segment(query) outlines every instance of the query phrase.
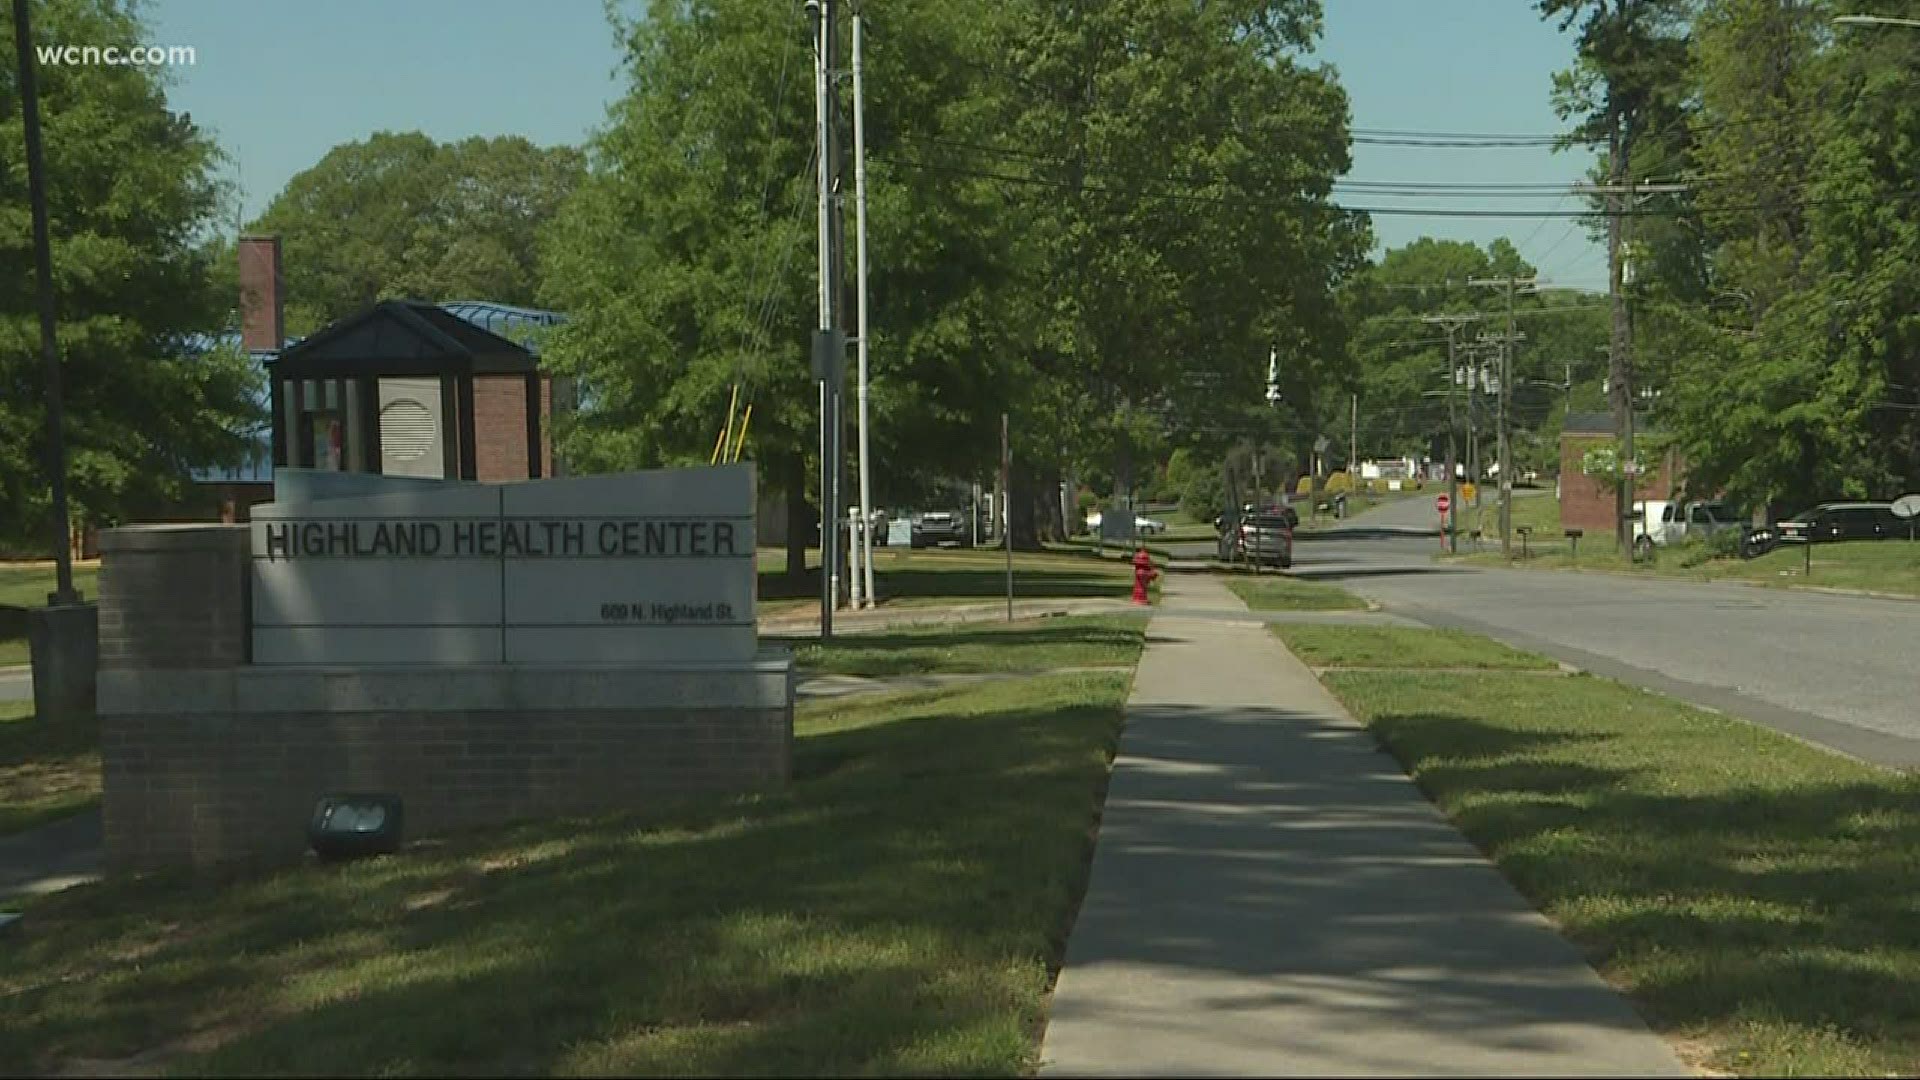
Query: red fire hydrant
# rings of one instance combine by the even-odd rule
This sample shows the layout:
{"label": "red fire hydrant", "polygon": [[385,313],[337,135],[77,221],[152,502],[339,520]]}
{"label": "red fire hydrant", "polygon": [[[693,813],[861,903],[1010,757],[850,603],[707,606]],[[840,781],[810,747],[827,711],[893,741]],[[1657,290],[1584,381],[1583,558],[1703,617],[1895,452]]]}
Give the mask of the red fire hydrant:
{"label": "red fire hydrant", "polygon": [[1154,568],[1151,557],[1145,548],[1141,547],[1137,552],[1133,560],[1135,572],[1134,585],[1131,599],[1133,603],[1144,605],[1149,603],[1147,591],[1149,584],[1159,576],[1159,572]]}

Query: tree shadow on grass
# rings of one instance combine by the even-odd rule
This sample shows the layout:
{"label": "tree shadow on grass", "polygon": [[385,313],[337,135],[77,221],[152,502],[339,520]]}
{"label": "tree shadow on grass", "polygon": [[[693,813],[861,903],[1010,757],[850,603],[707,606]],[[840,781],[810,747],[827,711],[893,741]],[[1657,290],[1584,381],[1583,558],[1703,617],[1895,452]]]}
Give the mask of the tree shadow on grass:
{"label": "tree shadow on grass", "polygon": [[1083,879],[1094,800],[1118,731],[1118,707],[1083,704],[1084,680],[1049,680],[997,707],[957,707],[954,695],[925,694],[896,719],[797,739],[793,787],[777,795],[695,800],[661,813],[512,826],[495,838],[463,836],[387,859],[242,877],[115,882],[48,902],[29,933],[0,944],[0,1060],[49,1068],[163,1049],[166,1068],[208,1074],[413,1072],[789,1074],[1019,1071],[1027,1061],[1047,969]]}
{"label": "tree shadow on grass", "polygon": [[1518,887],[1631,992],[1651,1022],[1664,1031],[1705,1028],[1718,1033],[1729,1060],[1739,1040],[1807,1043],[1797,1068],[1812,1072],[1861,1069],[1911,1071],[1920,1061],[1920,840],[1920,778],[1889,776],[1882,780],[1751,783],[1706,791],[1673,777],[1674,768],[1713,777],[1716,761],[1652,761],[1621,768],[1582,763],[1582,747],[1635,738],[1634,733],[1517,732],[1467,716],[1402,712],[1374,718],[1374,728],[1427,792]]}
{"label": "tree shadow on grass", "polygon": [[953,674],[1032,671],[1085,666],[1129,666],[1138,659],[1145,624],[1116,624],[1109,616],[1019,621],[1014,623],[984,622],[889,633],[864,633],[839,637],[829,644],[812,637],[770,637],[762,640],[792,647],[798,668],[808,673],[843,674],[876,677],[934,673]]}

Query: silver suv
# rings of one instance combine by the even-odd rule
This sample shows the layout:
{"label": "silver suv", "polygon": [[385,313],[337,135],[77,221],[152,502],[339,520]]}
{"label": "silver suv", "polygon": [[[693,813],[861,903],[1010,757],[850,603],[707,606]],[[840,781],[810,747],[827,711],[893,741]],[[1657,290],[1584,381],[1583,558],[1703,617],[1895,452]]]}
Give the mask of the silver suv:
{"label": "silver suv", "polygon": [[1271,565],[1284,569],[1292,567],[1293,530],[1298,524],[1298,513],[1291,506],[1273,506],[1255,510],[1243,510],[1234,529],[1226,529],[1224,517],[1221,521],[1219,556],[1225,562],[1245,561],[1257,565]]}

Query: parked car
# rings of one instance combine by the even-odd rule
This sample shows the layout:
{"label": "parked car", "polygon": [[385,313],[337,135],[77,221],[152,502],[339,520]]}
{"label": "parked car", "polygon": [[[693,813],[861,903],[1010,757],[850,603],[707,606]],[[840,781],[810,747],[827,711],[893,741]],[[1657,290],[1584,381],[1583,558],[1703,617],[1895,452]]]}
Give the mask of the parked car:
{"label": "parked car", "polygon": [[1774,530],[1780,543],[1830,542],[1835,541],[1881,539],[1906,536],[1906,524],[1894,515],[1889,502],[1835,502],[1821,504],[1778,522]]}
{"label": "parked car", "polygon": [[[1219,554],[1222,561],[1241,561],[1290,568],[1292,564],[1293,531],[1299,521],[1298,513],[1291,506],[1273,506],[1242,511],[1235,529],[1224,531],[1220,537]],[[1224,518],[1216,518],[1216,527],[1223,526]]]}
{"label": "parked car", "polygon": [[1689,538],[1704,538],[1723,531],[1738,531],[1743,525],[1723,503],[1708,501],[1677,502],[1662,500],[1649,500],[1635,503],[1634,546],[1636,555],[1643,558],[1656,546],[1666,546],[1680,543]]}
{"label": "parked car", "polygon": [[[1155,535],[1166,531],[1166,523],[1136,513],[1134,520],[1134,528],[1137,535]],[[1088,513],[1085,519],[1088,529],[1092,532],[1099,532],[1104,516],[1100,510]]]}
{"label": "parked car", "polygon": [[965,514],[948,511],[930,511],[911,515],[911,535],[910,546],[915,549],[947,543],[966,544],[969,538]]}

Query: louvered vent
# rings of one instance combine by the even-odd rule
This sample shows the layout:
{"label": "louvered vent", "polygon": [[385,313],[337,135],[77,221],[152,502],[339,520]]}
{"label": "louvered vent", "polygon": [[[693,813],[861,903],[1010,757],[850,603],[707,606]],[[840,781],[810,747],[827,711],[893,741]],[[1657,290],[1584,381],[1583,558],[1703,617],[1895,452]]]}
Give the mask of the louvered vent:
{"label": "louvered vent", "polygon": [[422,404],[415,399],[402,398],[391,401],[380,413],[381,444],[384,455],[396,461],[410,461],[419,459],[429,453],[438,437],[434,415]]}

